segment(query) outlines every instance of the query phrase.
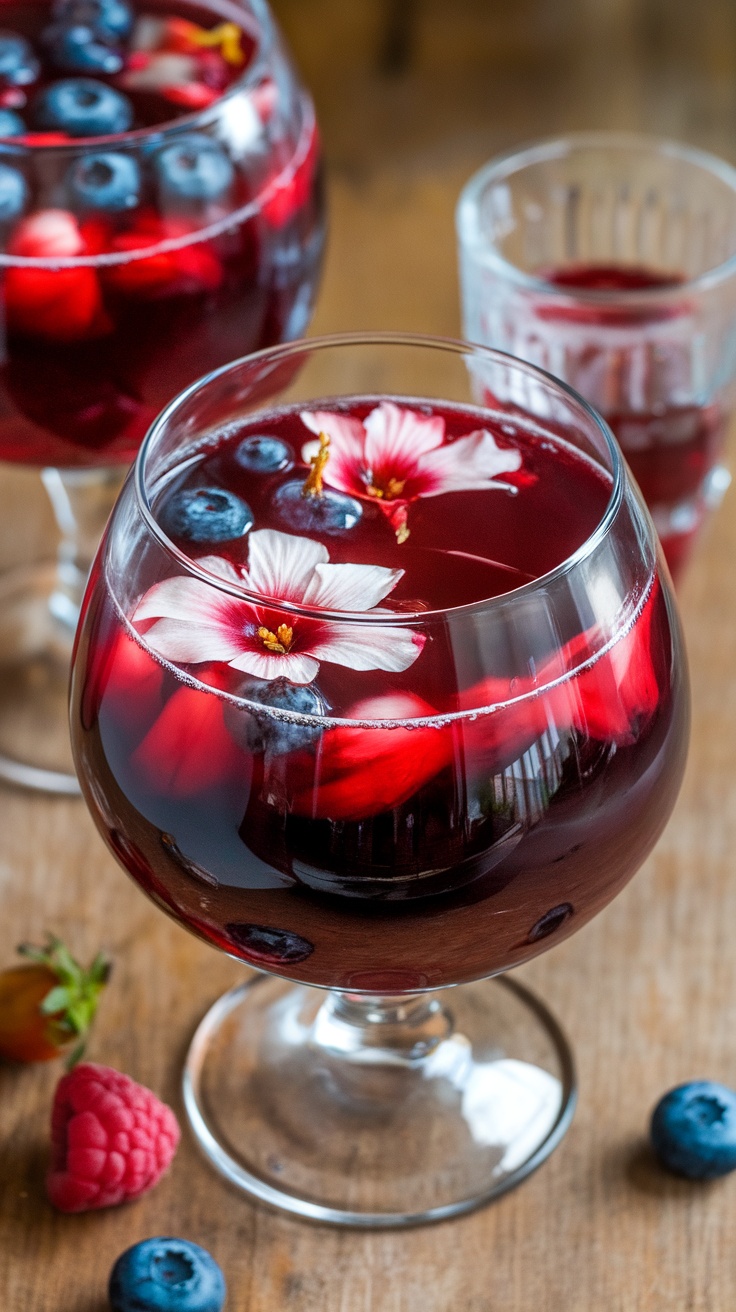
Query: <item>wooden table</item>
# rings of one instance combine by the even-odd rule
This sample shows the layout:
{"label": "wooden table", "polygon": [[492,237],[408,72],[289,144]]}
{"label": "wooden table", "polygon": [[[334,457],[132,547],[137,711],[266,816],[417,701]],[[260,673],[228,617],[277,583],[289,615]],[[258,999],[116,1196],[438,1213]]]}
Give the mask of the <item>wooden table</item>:
{"label": "wooden table", "polygon": [[[736,1084],[736,678],[736,496],[732,491],[703,543],[680,596],[692,663],[694,730],[686,782],[668,831],[640,874],[612,907],[570,941],[518,973],[544,995],[568,1028],[579,1062],[581,1100],[572,1130],[541,1171],[499,1203],[462,1220],[407,1233],[352,1234],[303,1224],[251,1205],[227,1187],[200,1158],[186,1132],[172,1172],[153,1193],[132,1207],[67,1219],[52,1212],[42,1194],[49,1104],[58,1068],[0,1069],[0,1305],[4,1312],[104,1312],[107,1271],[122,1248],[150,1234],[183,1234],[211,1248],[228,1275],[231,1312],[730,1312],[736,1305],[736,1177],[702,1187],[670,1179],[654,1167],[644,1146],[648,1114],[659,1093],[680,1080],[704,1075]],[[276,6],[318,100],[331,169],[332,237],[315,329],[400,328],[451,334],[459,332],[452,208],[461,183],[484,158],[527,137],[570,127],[611,125],[670,132],[734,157],[736,12],[727,0],[705,0],[700,6],[661,0],[571,0],[569,6],[530,0],[508,7],[482,0],[420,0],[381,4],[372,0],[281,0]],[[241,975],[237,966],[189,937],[146,902],[106,854],[82,805],[5,791],[0,794],[0,961],[10,962],[15,942],[53,927],[84,956],[105,943],[117,964],[89,1055],[148,1083],[182,1112],[177,1077],[188,1038],[207,1004]],[[4,559],[27,559],[48,549],[51,525],[32,476],[8,471],[2,484]]]}

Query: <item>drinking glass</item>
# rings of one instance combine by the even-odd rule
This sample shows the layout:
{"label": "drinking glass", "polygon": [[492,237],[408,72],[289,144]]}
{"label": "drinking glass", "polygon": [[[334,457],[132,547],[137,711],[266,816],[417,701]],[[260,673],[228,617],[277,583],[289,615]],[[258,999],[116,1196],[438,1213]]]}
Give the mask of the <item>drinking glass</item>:
{"label": "drinking glass", "polygon": [[606,418],[619,442],[650,509],[674,577],[678,578],[709,512],[717,507],[731,479],[722,461],[726,434],[733,407],[736,370],[736,169],[714,156],[667,140],[612,132],[585,132],[539,143],[494,159],[473,176],[460,195],[457,218],[465,336],[534,362],[573,386]]}
{"label": "drinking glass", "polygon": [[[257,1198],[310,1218],[363,1226],[412,1224],[460,1213],[505,1191],[538,1166],[565,1133],[575,1102],[574,1063],[562,1031],[543,1003],[503,973],[561,941],[606,905],[638,868],[663,828],[680,785],[688,732],[687,679],[677,614],[650,518],[604,422],[570,389],[531,366],[485,348],[429,338],[358,335],[316,339],[261,352],[212,373],[174,400],[151,428],[108,526],[87,588],[73,669],[71,711],[75,759],[85,799],[109,850],[155,903],[196,935],[259,971],[217,1001],[197,1029],[186,1063],[183,1094],[193,1130],[207,1157],[231,1182]],[[230,545],[230,560],[251,561],[247,578],[206,546],[184,550],[164,531],[172,489],[201,486],[200,458],[230,486],[224,453],[247,424],[260,446],[277,425],[328,425],[388,402],[428,418],[439,413],[480,425],[462,450],[523,433],[527,450],[548,460],[550,510],[542,524],[531,507],[534,475],[522,472],[516,484],[463,485],[459,442],[433,440],[432,469],[453,470],[465,492],[435,498],[405,466],[425,454],[396,438],[384,461],[365,468],[356,446],[352,502],[366,532],[352,537],[349,517],[320,536],[262,531],[274,484],[263,483],[249,535]],[[364,578],[382,532],[384,547],[415,572],[408,595],[365,609],[303,592],[308,560],[329,556]],[[456,549],[476,507],[500,514],[500,498],[510,498],[527,570]],[[581,540],[560,538],[571,515],[571,467],[599,481],[600,507]],[[496,595],[433,609],[431,595],[485,567]],[[271,583],[256,581],[256,534],[272,543]],[[222,650],[189,657],[184,648],[212,626]],[[282,503],[296,516],[331,510],[297,500]],[[534,552],[550,566],[534,577]],[[431,600],[410,591],[420,577]]]}
{"label": "drinking glass", "polygon": [[[292,65],[265,0],[207,0],[191,11],[194,19],[232,20],[255,48],[242,76],[206,110],[112,137],[54,142],[47,136],[0,139],[0,162],[24,175],[27,201],[21,225],[0,227],[0,264],[5,325],[0,372],[0,459],[39,467],[61,534],[57,561],[7,573],[0,581],[0,779],[60,793],[78,793],[68,742],[67,693],[71,646],[89,566],[127,468],[160,407],[202,373],[246,352],[302,335],[311,313],[325,243],[318,139],[313,106]],[[139,204],[121,214],[94,214],[75,201],[74,180],[93,158],[110,160],[111,153],[140,179]],[[223,184],[215,198],[185,201],[169,191],[156,160],[209,143]],[[169,14],[167,0],[145,0],[146,15]]]}

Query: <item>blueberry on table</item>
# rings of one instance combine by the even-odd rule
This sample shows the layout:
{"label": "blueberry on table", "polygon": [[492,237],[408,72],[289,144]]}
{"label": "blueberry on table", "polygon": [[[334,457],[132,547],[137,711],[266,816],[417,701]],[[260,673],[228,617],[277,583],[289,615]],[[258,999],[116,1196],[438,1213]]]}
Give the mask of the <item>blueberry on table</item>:
{"label": "blueberry on table", "polygon": [[131,156],[110,152],[84,156],[74,163],[67,176],[67,186],[73,206],[78,209],[108,212],[119,212],[136,207],[140,199],[141,180],[138,165]]}
{"label": "blueberry on table", "polygon": [[62,80],[45,88],[36,96],[31,107],[34,126],[39,129],[64,132],[73,137],[94,137],[126,132],[133,124],[133,108],[128,98],[115,89],[93,79],[77,78]]}
{"label": "blueberry on table", "polygon": [[44,30],[42,38],[54,67],[62,72],[113,75],[121,71],[124,65],[122,53],[100,40],[98,32],[87,24],[60,22]]}
{"label": "blueberry on table", "polygon": [[250,677],[238,686],[237,695],[244,701],[264,708],[262,712],[251,708],[247,713],[226,707],[226,721],[230,730],[237,736],[236,715],[240,725],[245,725],[245,740],[250,751],[268,751],[272,756],[310,748],[321,735],[322,729],[319,724],[300,723],[277,716],[279,709],[303,716],[324,716],[328,710],[326,701],[313,685],[297,685],[284,678],[269,681]]}
{"label": "blueberry on table", "polygon": [[29,42],[22,35],[6,30],[0,30],[0,86],[26,86],[36,81],[40,71],[38,61]]}
{"label": "blueberry on table", "polygon": [[185,489],[173,495],[161,512],[160,521],[167,535],[198,543],[220,543],[244,536],[254,523],[253,513],[245,501],[227,490],[210,487],[202,487],[194,489]]}
{"label": "blueberry on table", "polygon": [[714,1179],[736,1169],[736,1092],[723,1085],[709,1081],[695,1081],[672,1088],[660,1101],[653,1111],[650,1131],[652,1146],[661,1164],[668,1170],[691,1179]]}
{"label": "blueberry on table", "polygon": [[226,1285],[221,1269],[209,1253],[197,1244],[178,1238],[156,1237],[142,1241],[125,1251],[115,1262],[109,1280],[109,1299],[112,1312],[221,1312],[226,1296]]}
{"label": "blueberry on table", "polygon": [[284,469],[294,458],[292,449],[282,440],[264,435],[253,435],[244,439],[235,450],[234,457],[237,464],[242,468],[250,472],[261,473],[271,473]]}
{"label": "blueberry on table", "polygon": [[156,156],[155,165],[160,192],[163,199],[173,202],[213,202],[219,200],[229,189],[234,179],[234,168],[228,157],[216,142],[204,135],[191,133],[163,147]]}
{"label": "blueberry on table", "polygon": [[11,138],[26,133],[26,126],[20,115],[11,109],[0,108],[0,138]]}
{"label": "blueberry on table", "polygon": [[94,28],[99,40],[117,40],[126,38],[132,30],[134,18],[132,8],[123,0],[60,0],[54,7],[54,17],[67,24],[81,24]]}
{"label": "blueberry on table", "polygon": [[304,492],[304,482],[291,480],[280,487],[273,498],[273,508],[281,521],[286,527],[331,535],[338,535],[355,527],[362,517],[361,503],[351,496],[327,488],[315,495]]}
{"label": "blueberry on table", "polygon": [[25,179],[22,174],[15,169],[0,163],[0,224],[9,223],[19,218],[25,207],[28,197],[28,187]]}

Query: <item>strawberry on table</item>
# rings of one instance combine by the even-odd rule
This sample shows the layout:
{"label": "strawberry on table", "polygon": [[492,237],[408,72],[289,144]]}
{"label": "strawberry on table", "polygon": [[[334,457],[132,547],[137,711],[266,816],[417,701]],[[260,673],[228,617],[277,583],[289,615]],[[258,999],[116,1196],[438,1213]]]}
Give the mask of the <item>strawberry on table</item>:
{"label": "strawberry on table", "polygon": [[174,1112],[149,1090],[122,1073],[104,1066],[84,1062],[60,1080],[54,1098],[51,1121],[52,1159],[46,1183],[48,1200],[60,1211],[72,1213],[118,1205],[141,1196],[156,1184],[172,1162],[181,1135]]}
{"label": "strawberry on table", "polygon": [[19,1062],[30,1062],[50,1060],[72,1049],[69,1060],[73,1062],[81,1056],[87,1034],[96,1012],[100,994],[108,981],[111,967],[108,959],[100,952],[87,970],[80,966],[58,938],[50,937],[45,947],[21,946],[18,951],[26,958],[25,963],[0,972],[0,1057]]}

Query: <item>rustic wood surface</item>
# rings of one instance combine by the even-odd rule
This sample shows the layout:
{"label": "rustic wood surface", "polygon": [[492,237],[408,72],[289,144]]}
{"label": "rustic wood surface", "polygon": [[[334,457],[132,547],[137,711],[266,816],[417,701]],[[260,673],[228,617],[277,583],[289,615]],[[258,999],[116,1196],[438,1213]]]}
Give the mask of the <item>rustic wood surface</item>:
{"label": "rustic wood surface", "polygon": [[[736,1177],[702,1187],[666,1178],[648,1157],[644,1135],[650,1108],[662,1090],[683,1079],[704,1075],[736,1084],[736,957],[732,943],[736,916],[736,494],[732,491],[704,540],[680,595],[692,666],[694,729],[686,781],[673,819],[653,856],[622,896],[590,926],[519,974],[543,994],[569,1030],[579,1062],[581,1101],[572,1129],[552,1159],[517,1191],[469,1218],[411,1232],[359,1234],[306,1225],[247,1203],[209,1170],[186,1133],[171,1173],[149,1197],[124,1209],[67,1219],[52,1212],[43,1194],[49,1104],[58,1068],[0,1069],[0,1304],[4,1312],[104,1312],[107,1272],[121,1249],[150,1234],[183,1234],[211,1248],[228,1275],[231,1312],[668,1312],[731,1312],[736,1305]],[[516,0],[279,0],[276,8],[318,102],[330,166],[331,244],[315,328],[323,331],[365,327],[459,332],[452,209],[461,183],[486,157],[526,138],[572,127],[619,126],[667,132],[736,158],[736,9],[726,0],[569,0]],[[147,903],[106,854],[81,803],[47,799],[0,791],[0,962],[11,962],[15,942],[53,927],[85,955],[104,943],[117,962],[90,1053],[150,1085],[182,1112],[177,1077],[188,1038],[209,1002],[241,975],[237,966],[191,938]],[[46,554],[53,532],[34,475],[4,470],[0,484],[0,542],[5,562]]]}

